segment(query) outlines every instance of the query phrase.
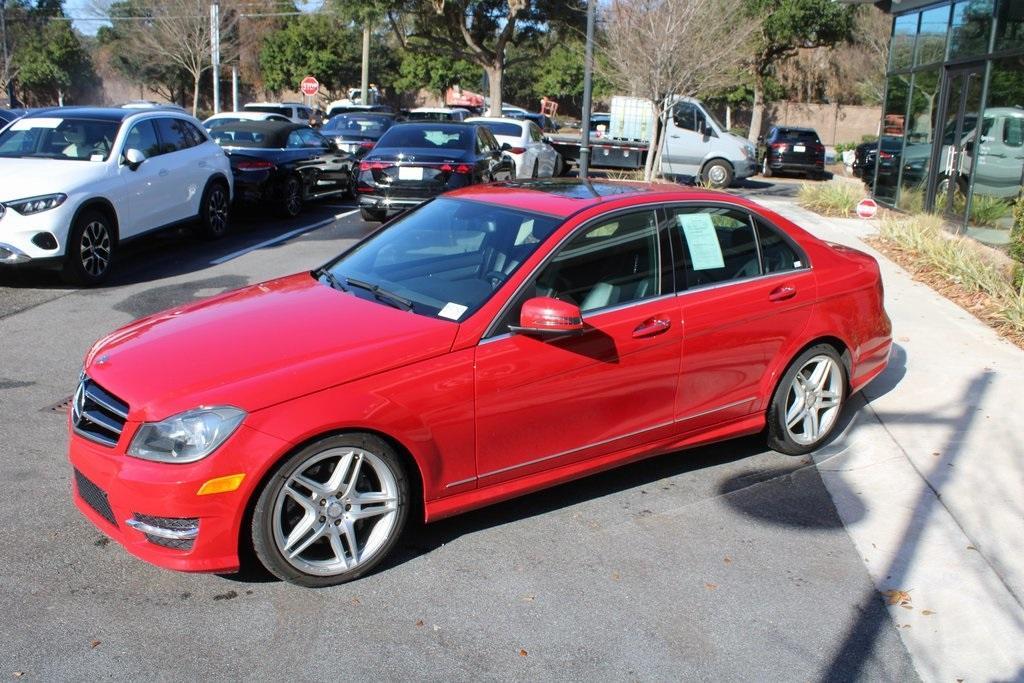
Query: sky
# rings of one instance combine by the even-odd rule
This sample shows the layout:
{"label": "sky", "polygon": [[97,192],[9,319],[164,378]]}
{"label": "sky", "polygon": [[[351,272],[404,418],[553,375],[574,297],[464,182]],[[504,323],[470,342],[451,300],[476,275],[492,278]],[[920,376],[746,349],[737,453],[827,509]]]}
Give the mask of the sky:
{"label": "sky", "polygon": [[[77,30],[86,35],[94,35],[103,24],[103,22],[91,19],[95,14],[96,0],[65,0],[64,6],[66,15],[72,17],[90,17],[89,21],[77,21],[73,23]],[[301,11],[314,11],[323,5],[323,0],[296,0],[296,4]]]}

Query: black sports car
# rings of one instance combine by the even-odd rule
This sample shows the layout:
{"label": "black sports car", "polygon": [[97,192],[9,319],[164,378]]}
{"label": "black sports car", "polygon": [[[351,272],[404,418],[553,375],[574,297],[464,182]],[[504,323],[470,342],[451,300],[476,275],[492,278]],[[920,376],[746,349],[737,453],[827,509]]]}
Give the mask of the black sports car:
{"label": "black sports car", "polygon": [[394,114],[369,113],[351,113],[334,116],[321,127],[319,132],[324,136],[333,141],[338,149],[353,155],[357,158],[363,156],[372,148],[383,133],[395,123],[395,118]]}
{"label": "black sports car", "polygon": [[365,221],[382,221],[389,211],[406,209],[446,191],[478,183],[514,179],[515,165],[485,125],[473,123],[415,122],[396,124],[384,133],[375,146],[360,162],[357,187],[361,212]]}
{"label": "black sports car", "polygon": [[263,203],[271,205],[283,216],[291,217],[299,214],[305,201],[335,194],[351,195],[353,189],[355,160],[352,155],[337,150],[331,142],[305,124],[259,121],[215,127],[210,134],[224,149],[231,162],[236,200],[245,203]]}
{"label": "black sports car", "polygon": [[901,153],[903,138],[899,136],[882,136],[881,140],[875,140],[858,145],[854,151],[854,161],[852,165],[853,174],[863,180],[866,184],[871,185],[874,181],[876,161],[878,165],[879,183],[884,184],[894,184],[899,167],[899,158]]}

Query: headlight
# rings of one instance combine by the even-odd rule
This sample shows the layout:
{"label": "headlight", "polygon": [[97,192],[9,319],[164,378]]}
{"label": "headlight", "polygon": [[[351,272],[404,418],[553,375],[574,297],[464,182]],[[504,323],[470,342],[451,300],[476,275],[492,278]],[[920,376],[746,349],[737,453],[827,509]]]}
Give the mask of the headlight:
{"label": "headlight", "polygon": [[226,406],[194,409],[155,423],[146,423],[140,426],[127,451],[128,455],[149,460],[172,463],[191,463],[206,457],[219,447],[238,428],[247,413],[237,408]]}
{"label": "headlight", "polygon": [[23,215],[29,215],[55,208],[61,205],[67,198],[66,194],[57,193],[5,202],[6,206],[13,209]]}

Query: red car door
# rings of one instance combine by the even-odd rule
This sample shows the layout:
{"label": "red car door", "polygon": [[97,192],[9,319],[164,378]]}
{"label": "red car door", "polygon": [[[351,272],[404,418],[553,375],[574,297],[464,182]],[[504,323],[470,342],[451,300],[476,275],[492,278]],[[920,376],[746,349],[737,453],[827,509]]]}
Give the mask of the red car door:
{"label": "red car door", "polygon": [[668,211],[668,229],[672,232],[677,260],[677,280],[686,284],[678,299],[683,328],[682,367],[674,417],[681,432],[689,432],[748,415],[765,407],[765,374],[772,360],[800,334],[810,318],[817,295],[814,276],[802,254],[780,232],[742,211],[721,207],[688,205]]}
{"label": "red car door", "polygon": [[[476,349],[476,421],[479,486],[485,486],[603,454],[672,433],[674,398],[677,392],[681,334],[679,314],[673,293],[667,241],[658,229],[654,210],[621,214],[584,228],[559,249],[517,296],[491,338],[485,338]],[[586,328],[581,335],[543,339],[519,333],[505,334],[509,324],[517,324],[521,303],[532,296],[553,296],[579,305]]]}

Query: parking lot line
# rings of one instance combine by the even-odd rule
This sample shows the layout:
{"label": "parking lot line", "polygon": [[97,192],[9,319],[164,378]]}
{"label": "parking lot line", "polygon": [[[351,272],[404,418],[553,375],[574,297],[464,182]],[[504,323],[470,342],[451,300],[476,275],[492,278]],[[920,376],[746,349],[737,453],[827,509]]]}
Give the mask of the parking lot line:
{"label": "parking lot line", "polygon": [[320,221],[316,223],[293,230],[276,237],[228,254],[211,261],[211,265],[219,265],[256,250],[284,242],[294,237],[330,224],[339,218],[355,213],[355,209],[353,211]]}

